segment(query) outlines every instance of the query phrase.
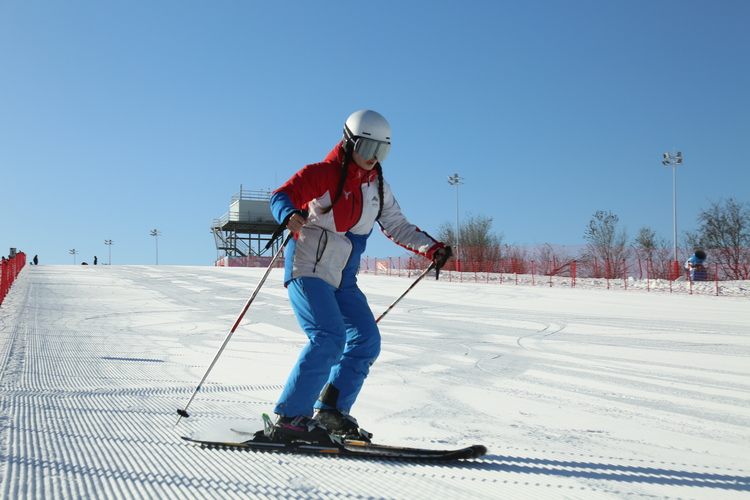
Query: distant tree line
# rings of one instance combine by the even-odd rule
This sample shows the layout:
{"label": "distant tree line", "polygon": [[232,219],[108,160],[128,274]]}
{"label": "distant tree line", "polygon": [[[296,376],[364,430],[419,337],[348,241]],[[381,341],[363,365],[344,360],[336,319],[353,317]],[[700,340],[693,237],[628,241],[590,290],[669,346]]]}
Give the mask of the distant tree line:
{"label": "distant tree line", "polygon": [[[594,213],[584,231],[584,239],[588,242],[583,252],[575,256],[562,254],[550,245],[546,245],[530,260],[522,248],[503,245],[504,235],[492,233],[492,217],[469,214],[460,226],[458,236],[454,225],[445,221],[439,228],[437,238],[457,248],[456,257],[465,262],[497,262],[503,260],[527,261],[534,259],[553,263],[553,267],[561,269],[573,262],[623,262],[634,258],[650,262],[655,266],[662,266],[663,270],[656,269],[657,274],[667,275],[670,264],[674,259],[671,241],[658,235],[648,226],[641,227],[631,242],[627,231],[619,226],[619,217],[610,211],[601,210]],[[697,218],[698,229],[684,232],[684,244],[693,250],[701,249],[707,252],[712,262],[718,264],[729,279],[750,279],[747,275],[750,262],[750,203],[728,199],[710,203],[709,208],[700,211]]]}

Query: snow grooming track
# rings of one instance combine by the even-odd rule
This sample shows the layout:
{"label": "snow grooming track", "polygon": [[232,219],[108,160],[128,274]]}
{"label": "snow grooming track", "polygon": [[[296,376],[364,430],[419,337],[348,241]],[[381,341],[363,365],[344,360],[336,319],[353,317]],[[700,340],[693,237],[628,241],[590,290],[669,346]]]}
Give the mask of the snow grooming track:
{"label": "snow grooming track", "polygon": [[[445,449],[482,442],[491,453],[475,461],[440,463],[204,450],[181,440],[179,436],[232,439],[231,428],[259,430],[261,413],[270,411],[304,340],[284,294],[281,269],[273,272],[214,371],[191,407],[191,416],[175,427],[176,409],[183,406],[263,269],[129,266],[29,266],[22,272],[0,311],[0,499],[160,498],[165,499],[243,498],[292,499],[348,498],[371,499],[622,498],[739,499],[747,496],[750,472],[750,376],[749,300],[596,291],[479,286],[425,280],[382,322],[383,348],[353,412],[379,442],[401,446]],[[408,280],[362,275],[360,284],[378,313],[403,291]]]}

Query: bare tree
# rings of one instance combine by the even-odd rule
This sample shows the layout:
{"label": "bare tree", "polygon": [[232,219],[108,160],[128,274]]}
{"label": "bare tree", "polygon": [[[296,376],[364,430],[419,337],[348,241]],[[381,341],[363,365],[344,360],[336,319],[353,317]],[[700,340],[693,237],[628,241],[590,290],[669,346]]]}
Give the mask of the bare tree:
{"label": "bare tree", "polygon": [[657,236],[655,232],[650,227],[643,226],[639,230],[634,240],[636,246],[642,249],[647,250],[653,250],[658,248]]}
{"label": "bare tree", "polygon": [[[460,241],[459,258],[464,261],[471,262],[480,262],[499,261],[502,257],[501,243],[504,237],[502,233],[498,235],[491,232],[493,218],[481,215],[474,215],[468,213],[459,228],[460,234]],[[457,244],[455,229],[450,223],[444,222],[438,229],[437,238],[455,248]]]}
{"label": "bare tree", "polygon": [[645,226],[640,228],[638,233],[634,240],[635,252],[638,258],[645,260],[668,261],[672,261],[672,254],[670,248],[670,242],[665,238],[657,235],[651,228]]}
{"label": "bare tree", "polygon": [[447,221],[440,224],[436,236],[437,239],[447,245],[451,246],[455,248],[457,245],[457,239],[454,225]]}
{"label": "bare tree", "polygon": [[[598,259],[611,263],[625,261],[631,254],[631,250],[627,245],[628,237],[626,229],[618,230],[617,225],[619,221],[619,217],[611,212],[602,210],[595,212],[584,233],[584,237],[588,242],[585,253],[581,256],[581,260],[587,261]],[[615,276],[620,275],[621,271],[613,271]],[[611,269],[618,270],[620,266],[615,266]]]}
{"label": "bare tree", "polygon": [[702,248],[701,236],[697,230],[688,230],[683,232],[683,236],[682,240],[684,244],[689,248]]}
{"label": "bare tree", "polygon": [[570,275],[572,264],[576,259],[566,251],[564,247],[554,247],[550,244],[546,244],[537,249],[537,254],[539,262],[547,264],[549,266],[548,270],[545,274],[554,276],[559,275]]}
{"label": "bare tree", "polygon": [[584,237],[592,245],[604,247],[610,247],[615,245],[618,237],[617,226],[619,220],[618,216],[609,211],[600,211],[595,212],[590,220],[584,233]]}
{"label": "bare tree", "polygon": [[699,213],[697,220],[700,225],[698,231],[701,245],[708,248],[750,246],[750,204],[743,202],[737,202],[732,198],[712,203],[710,208]]}
{"label": "bare tree", "polygon": [[657,235],[651,228],[645,226],[640,228],[638,233],[634,240],[635,252],[638,259],[647,262],[648,275],[653,278],[668,279],[671,273],[671,269],[672,253],[669,247],[669,242],[664,238]]}
{"label": "bare tree", "polygon": [[501,272],[517,274],[527,274],[531,272],[530,259],[528,257],[528,252],[526,248],[506,245],[502,245],[502,266],[495,268],[493,266],[493,272]]}
{"label": "bare tree", "polygon": [[709,254],[712,260],[716,261],[729,279],[748,279],[748,264],[750,264],[750,223],[750,204],[729,199],[711,203],[710,208],[699,213],[697,221],[700,225],[697,231],[690,235],[695,247],[710,250]]}

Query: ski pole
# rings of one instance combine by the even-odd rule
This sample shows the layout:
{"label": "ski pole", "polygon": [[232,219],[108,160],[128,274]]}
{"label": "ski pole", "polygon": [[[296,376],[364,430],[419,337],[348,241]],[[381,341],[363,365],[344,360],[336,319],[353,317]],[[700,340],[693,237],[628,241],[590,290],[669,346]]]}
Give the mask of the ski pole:
{"label": "ski pole", "polygon": [[239,315],[212,361],[189,400],[183,409],[177,409],[179,417],[175,425],[177,425],[183,417],[189,417],[187,410],[190,405],[216,363],[219,357],[225,348],[244,316],[253,301],[264,283],[274,265],[282,253],[283,250],[293,235],[290,230],[280,248],[274,256],[260,281]]}
{"label": "ski pole", "polygon": [[376,323],[378,323],[405,295],[423,278],[433,269],[436,267],[436,263],[433,261],[418,277],[394,302],[390,305],[386,311],[385,311],[377,318]]}

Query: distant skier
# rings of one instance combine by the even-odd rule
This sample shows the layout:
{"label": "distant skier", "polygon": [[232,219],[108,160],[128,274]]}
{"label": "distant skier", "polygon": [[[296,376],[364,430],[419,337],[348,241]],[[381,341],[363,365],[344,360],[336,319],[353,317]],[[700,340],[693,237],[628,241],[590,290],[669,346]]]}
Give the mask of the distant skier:
{"label": "distant skier", "polygon": [[[408,222],[383,177],[381,165],[389,152],[391,131],[387,120],[377,112],[364,110],[353,114],[345,121],[343,138],[321,163],[307,165],[272,194],[271,205],[273,216],[295,235],[286,248],[285,282],[292,307],[302,328],[309,339],[290,375],[274,411],[278,415],[273,432],[288,438],[315,442],[327,439],[329,432],[342,436],[369,439],[368,435],[361,434],[357,421],[349,413],[380,350],[381,338],[375,319],[364,295],[358,287],[356,275],[368,239],[376,221],[387,236],[399,245],[435,261],[440,268],[451,255],[451,249]],[[302,209],[310,212],[307,219],[301,213]]]}
{"label": "distant skier", "polygon": [[36,254],[33,259],[33,263],[34,265],[38,265],[38,257]]}
{"label": "distant skier", "polygon": [[706,266],[703,264],[708,255],[702,250],[698,250],[684,263],[684,269],[688,272],[690,281],[704,281],[708,279]]}
{"label": "distant skier", "polygon": [[97,260],[98,262],[97,256],[94,256],[93,263],[93,265],[97,265]]}

